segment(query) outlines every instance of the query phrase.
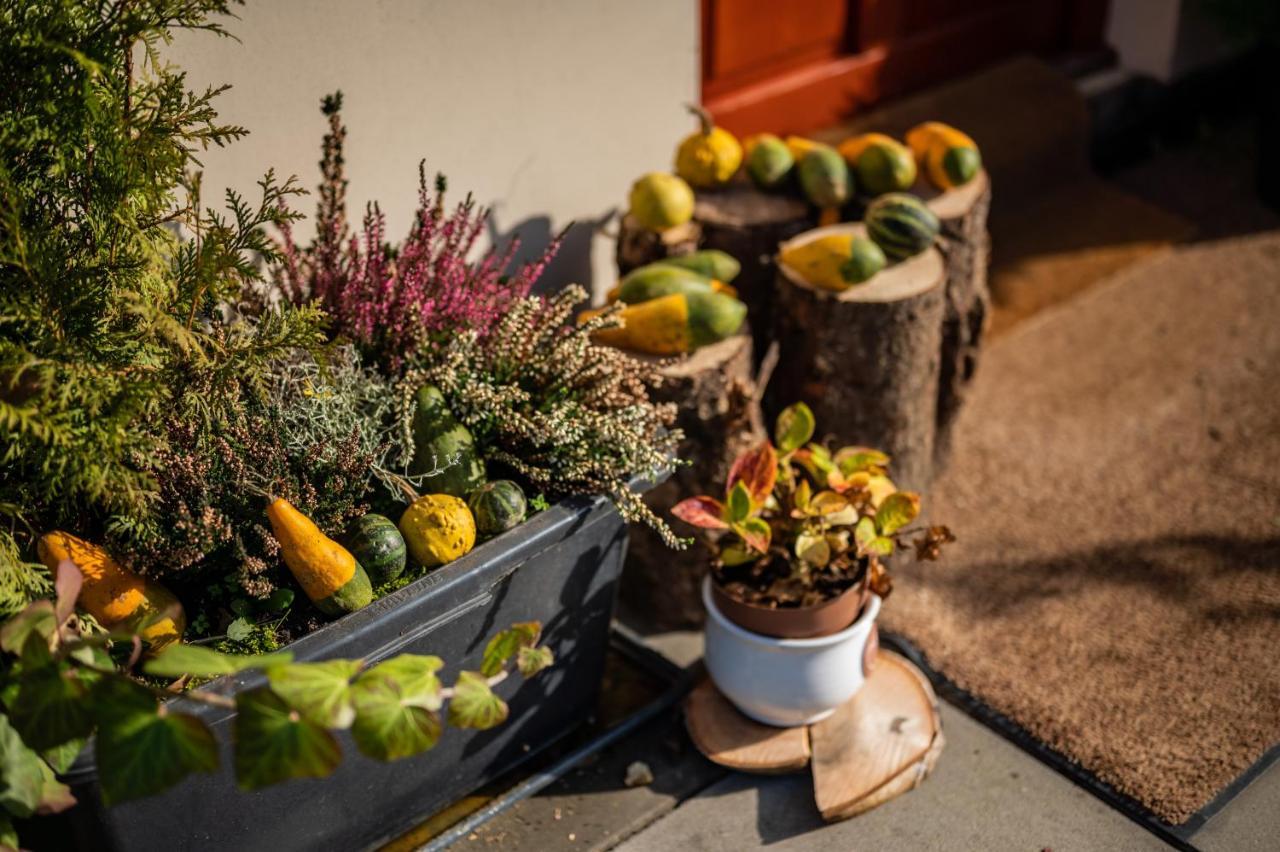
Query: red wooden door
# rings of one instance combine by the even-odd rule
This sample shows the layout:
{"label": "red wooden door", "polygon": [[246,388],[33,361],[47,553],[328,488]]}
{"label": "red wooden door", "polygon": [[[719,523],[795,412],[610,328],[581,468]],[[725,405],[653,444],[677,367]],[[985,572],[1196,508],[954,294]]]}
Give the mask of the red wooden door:
{"label": "red wooden door", "polygon": [[872,104],[1025,51],[1050,56],[1100,47],[1107,0],[702,0],[702,97],[718,122],[739,135],[767,130],[775,133],[804,132],[835,123]]}

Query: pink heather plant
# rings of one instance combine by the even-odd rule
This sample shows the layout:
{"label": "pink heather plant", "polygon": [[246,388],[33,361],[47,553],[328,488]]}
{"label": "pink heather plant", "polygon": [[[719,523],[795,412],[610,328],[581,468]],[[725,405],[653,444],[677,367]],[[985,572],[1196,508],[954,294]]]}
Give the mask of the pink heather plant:
{"label": "pink heather plant", "polygon": [[419,208],[409,235],[398,249],[385,243],[385,217],[375,203],[367,208],[361,235],[351,234],[347,225],[342,147],[346,132],[340,118],[341,92],[323,99],[323,108],[331,126],[324,140],[316,238],[306,250],[297,246],[287,225],[282,230],[282,262],[277,272],[278,287],[294,303],[317,299],[333,321],[333,332],[353,340],[387,370],[396,374],[413,362],[418,354],[447,335],[472,329],[483,339],[511,305],[526,297],[562,244],[564,232],[555,238],[537,261],[509,276],[505,273],[520,243],[513,238],[501,253],[492,248],[477,261],[468,260],[490,214],[469,195],[448,214],[445,208],[446,179],[438,174],[432,190],[422,164],[419,169]]}

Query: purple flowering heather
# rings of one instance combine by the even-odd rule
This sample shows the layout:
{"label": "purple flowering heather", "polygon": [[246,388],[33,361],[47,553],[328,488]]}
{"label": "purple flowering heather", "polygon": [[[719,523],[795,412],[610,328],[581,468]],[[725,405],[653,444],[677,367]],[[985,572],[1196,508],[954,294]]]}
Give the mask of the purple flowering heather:
{"label": "purple flowering heather", "polygon": [[511,305],[527,295],[561,245],[564,233],[555,238],[536,262],[524,266],[511,276],[505,273],[520,244],[516,237],[501,252],[491,249],[476,261],[468,261],[490,213],[469,196],[447,213],[445,203],[446,180],[439,174],[431,186],[421,165],[419,169],[419,208],[409,235],[397,249],[385,241],[385,217],[375,203],[367,208],[361,234],[352,234],[347,226],[342,146],[346,131],[340,120],[341,93],[325,98],[322,106],[331,126],[324,140],[316,239],[308,249],[298,248],[287,226],[282,229],[282,262],[276,271],[280,290],[292,301],[318,300],[333,320],[333,332],[353,340],[392,373],[398,373],[420,353],[448,334],[473,329],[482,339]]}

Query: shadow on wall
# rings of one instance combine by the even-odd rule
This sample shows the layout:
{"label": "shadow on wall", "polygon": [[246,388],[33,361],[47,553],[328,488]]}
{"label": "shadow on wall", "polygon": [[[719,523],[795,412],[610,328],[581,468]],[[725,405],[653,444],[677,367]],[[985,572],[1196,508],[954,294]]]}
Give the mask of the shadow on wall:
{"label": "shadow on wall", "polygon": [[[592,250],[595,233],[615,215],[610,211],[599,218],[577,221],[572,224],[559,251],[534,287],[534,293],[545,294],[553,293],[572,283],[581,284],[589,294],[593,293]],[[526,264],[535,263],[557,233],[549,216],[542,214],[529,217],[504,230],[497,224],[496,203],[487,221],[488,234],[492,245],[502,252],[512,239],[519,239],[520,243],[508,272],[513,272]]]}

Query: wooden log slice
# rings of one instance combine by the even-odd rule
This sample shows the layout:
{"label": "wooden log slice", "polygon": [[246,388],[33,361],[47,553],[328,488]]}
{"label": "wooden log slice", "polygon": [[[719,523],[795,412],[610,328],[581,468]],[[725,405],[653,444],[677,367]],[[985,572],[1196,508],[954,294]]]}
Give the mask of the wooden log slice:
{"label": "wooden log slice", "polygon": [[780,774],[799,771],[809,765],[811,755],[808,728],[804,726],[781,728],[762,724],[743,715],[724,697],[709,679],[705,679],[692,690],[685,700],[685,722],[691,739],[697,748],[712,762],[736,770],[760,774]]}
{"label": "wooden log slice", "polygon": [[619,227],[619,234],[615,251],[615,259],[621,276],[641,266],[669,257],[691,253],[697,249],[701,234],[701,227],[694,221],[663,231],[657,232],[641,227],[629,213],[623,217]]}
{"label": "wooden log slice", "polygon": [[942,747],[940,715],[936,696],[924,675],[909,661],[893,652],[881,650],[864,687],[829,717],[809,727],[815,797],[820,812],[827,821],[843,819],[865,811],[917,786],[932,768]]}
{"label": "wooden log slice", "polygon": [[940,219],[941,229],[938,246],[946,261],[946,313],[943,321],[937,409],[937,430],[934,449],[935,472],[942,469],[950,452],[954,423],[977,369],[980,349],[987,326],[990,307],[988,276],[990,238],[987,222],[991,199],[990,180],[984,170],[964,186],[941,193],[920,190],[925,202]]}
{"label": "wooden log slice", "polygon": [[775,265],[775,254],[780,243],[815,226],[816,212],[800,199],[784,195],[763,193],[748,182],[738,181],[721,190],[698,193],[693,217],[702,230],[701,248],[722,250],[741,262],[741,271],[732,283],[747,306],[757,358],[762,357],[771,339]]}
{"label": "wooden log slice", "polygon": [[[811,287],[793,270],[779,263],[776,288],[775,335],[781,350],[777,371],[769,390],[770,410],[775,413],[798,399],[808,403],[815,415],[820,438],[834,435],[836,445],[863,445],[879,448],[892,455],[891,477],[900,488],[926,491],[932,478],[942,324],[945,313],[945,267],[941,253],[934,248],[885,269],[867,282],[836,294]],[[782,245],[783,250],[830,233],[865,234],[865,228],[858,222],[810,231]]]}
{"label": "wooden log slice", "polygon": [[[677,426],[685,433],[678,455],[689,464],[679,467],[668,480],[649,492],[644,499],[658,516],[671,521],[670,509],[682,499],[699,494],[721,494],[733,459],[764,437],[760,405],[753,374],[751,337],[745,332],[703,348],[661,367],[662,385],[650,392],[655,402],[669,402],[677,405]],[[700,595],[701,582],[708,569],[709,553],[700,542],[684,551],[672,551],[648,528],[636,524],[632,529],[626,567],[621,580],[620,604],[624,612],[659,630],[699,627],[705,618]]]}

